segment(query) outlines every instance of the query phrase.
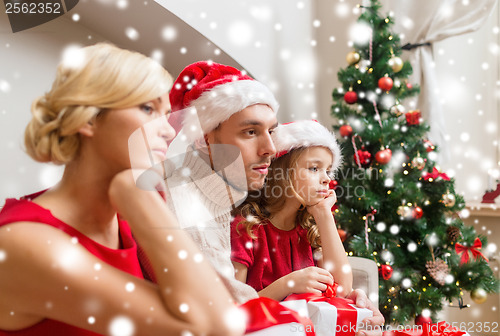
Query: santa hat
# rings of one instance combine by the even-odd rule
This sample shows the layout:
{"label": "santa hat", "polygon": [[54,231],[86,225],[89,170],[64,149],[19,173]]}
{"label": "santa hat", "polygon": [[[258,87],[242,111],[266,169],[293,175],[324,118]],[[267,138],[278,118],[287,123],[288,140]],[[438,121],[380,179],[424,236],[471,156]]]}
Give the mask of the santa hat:
{"label": "santa hat", "polygon": [[321,146],[330,150],[333,156],[332,171],[336,172],[342,161],[342,157],[339,146],[337,142],[334,134],[315,120],[301,120],[293,122],[279,125],[272,134],[272,138],[276,149],[276,153],[275,158],[282,156],[294,149],[317,146]]}
{"label": "santa hat", "polygon": [[[205,134],[213,130],[220,124],[228,119],[234,114],[249,106],[257,104],[267,104],[275,114],[279,106],[273,94],[266,86],[250,77],[245,73],[232,67],[209,61],[200,61],[187,66],[180,74],[175,81],[169,96],[173,112],[188,108],[193,108],[183,116],[182,125],[190,129],[198,125],[198,120],[202,130],[197,134]],[[174,112],[171,117],[179,117]]]}

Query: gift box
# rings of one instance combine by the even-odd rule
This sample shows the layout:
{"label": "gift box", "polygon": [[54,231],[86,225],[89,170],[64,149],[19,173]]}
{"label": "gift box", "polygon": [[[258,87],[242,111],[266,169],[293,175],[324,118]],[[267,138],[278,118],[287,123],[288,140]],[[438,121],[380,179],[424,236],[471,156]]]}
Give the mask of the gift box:
{"label": "gift box", "polygon": [[419,125],[421,120],[421,114],[420,110],[414,110],[406,113],[406,118],[408,126],[409,125]]}
{"label": "gift box", "polygon": [[300,309],[303,305],[302,301],[306,301],[307,305],[308,316],[311,320],[314,326],[314,330],[317,336],[354,336],[358,328],[362,326],[362,322],[365,318],[373,316],[373,312],[369,309],[356,307],[353,301],[343,298],[335,297],[336,293],[335,287],[329,287],[327,291],[321,294],[314,294],[310,293],[304,294],[293,294],[289,296],[283,304],[287,304],[288,308],[294,305]]}
{"label": "gift box", "polygon": [[[306,316],[302,316],[297,312],[282,305],[277,301],[263,297],[250,300],[239,307],[247,316],[246,336],[315,336],[314,327],[310,319]],[[300,306],[294,306],[298,308]]]}

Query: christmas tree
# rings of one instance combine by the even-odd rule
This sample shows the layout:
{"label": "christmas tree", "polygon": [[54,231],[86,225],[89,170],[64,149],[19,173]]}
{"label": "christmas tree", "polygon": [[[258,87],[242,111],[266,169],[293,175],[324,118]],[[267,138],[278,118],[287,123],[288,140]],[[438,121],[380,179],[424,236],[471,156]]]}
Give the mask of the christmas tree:
{"label": "christmas tree", "polygon": [[341,143],[345,160],[335,182],[339,206],[334,212],[338,225],[347,232],[346,249],[349,254],[374,259],[379,267],[379,306],[388,323],[405,323],[422,316],[434,319],[446,300],[459,299],[468,290],[478,303],[489,293],[498,291],[499,281],[495,278],[481,249],[487,242],[485,236],[479,236],[472,227],[465,226],[459,214],[465,205],[464,199],[454,191],[454,179],[449,177],[437,167],[435,160],[436,147],[425,138],[429,128],[418,111],[404,107],[404,99],[419,94],[419,87],[408,82],[412,69],[410,63],[399,58],[403,51],[398,35],[392,33],[390,29],[394,22],[392,16],[380,16],[381,5],[377,0],[371,0],[370,6],[363,6],[357,29],[360,33],[360,40],[354,42],[353,49],[347,56],[348,66],[337,73],[342,87],[333,91],[334,102],[331,113],[339,121],[335,128],[341,136]]}

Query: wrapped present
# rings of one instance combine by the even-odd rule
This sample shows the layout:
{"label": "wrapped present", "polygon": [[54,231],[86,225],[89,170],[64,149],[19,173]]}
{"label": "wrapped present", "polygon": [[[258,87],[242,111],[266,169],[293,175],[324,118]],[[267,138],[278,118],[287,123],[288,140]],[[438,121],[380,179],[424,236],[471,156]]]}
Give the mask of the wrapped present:
{"label": "wrapped present", "polygon": [[444,321],[437,323],[427,323],[420,327],[411,329],[405,329],[401,330],[397,329],[393,330],[387,330],[383,332],[383,336],[470,336],[468,333],[450,325]]}
{"label": "wrapped present", "polygon": [[421,120],[421,114],[420,110],[414,110],[406,113],[406,118],[408,126],[409,125],[419,125]]}
{"label": "wrapped present", "polygon": [[241,308],[247,316],[247,321],[246,336],[315,336],[314,327],[310,319],[306,316],[302,316],[297,312],[282,305],[277,301],[263,297],[250,300],[239,307]]}
{"label": "wrapped present", "polygon": [[373,316],[373,312],[369,309],[356,307],[352,300],[336,297],[336,286],[329,286],[327,290],[321,294],[314,294],[310,293],[304,294],[293,294],[287,297],[286,302],[307,301],[308,315],[314,325],[314,330],[318,336],[354,336],[358,328],[362,323],[365,318]]}

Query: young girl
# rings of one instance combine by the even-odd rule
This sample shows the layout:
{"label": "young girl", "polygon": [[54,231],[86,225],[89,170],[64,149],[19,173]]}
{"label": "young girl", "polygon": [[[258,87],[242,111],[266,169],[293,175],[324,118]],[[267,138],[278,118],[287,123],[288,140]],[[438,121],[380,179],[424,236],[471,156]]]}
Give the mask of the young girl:
{"label": "young girl", "polygon": [[[0,335],[105,335],[240,334],[245,326],[227,323],[228,315],[236,309],[227,290],[191,240],[178,226],[157,189],[164,179],[151,168],[165,160],[167,141],[176,134],[168,123],[170,107],[168,92],[172,83],[171,76],[159,64],[140,54],[120,49],[106,43],[80,49],[81,63],[61,64],[51,90],[31,104],[33,117],[25,131],[25,143],[28,154],[37,161],[65,164],[62,180],[55,187],[18,199],[8,199],[0,214]],[[142,246],[153,268],[157,285],[143,278],[135,239]]]}
{"label": "young girl", "polygon": [[280,125],[272,135],[277,153],[271,164],[265,186],[257,200],[247,202],[241,209],[240,213],[232,223],[232,258],[236,273],[236,278],[254,287],[260,295],[280,300],[293,293],[320,293],[335,281],[339,285],[338,296],[347,296],[352,290],[352,273],[330,209],[337,200],[334,191],[329,189],[329,183],[341,160],[340,150],[333,134],[317,122],[307,120]]}

